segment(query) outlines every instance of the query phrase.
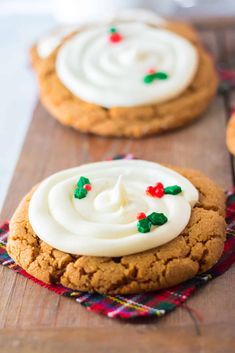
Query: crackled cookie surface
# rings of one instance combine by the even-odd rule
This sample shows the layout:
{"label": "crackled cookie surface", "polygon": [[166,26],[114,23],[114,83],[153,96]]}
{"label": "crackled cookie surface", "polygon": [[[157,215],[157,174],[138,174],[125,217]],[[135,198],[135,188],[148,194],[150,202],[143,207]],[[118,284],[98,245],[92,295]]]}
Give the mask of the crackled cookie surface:
{"label": "crackled cookie surface", "polygon": [[34,47],[32,51],[33,64],[38,74],[42,101],[51,113],[61,122],[66,125],[70,125],[79,130],[104,135],[138,137],[164,131],[181,126],[194,119],[205,110],[217,87],[217,79],[212,61],[200,44],[198,37],[190,27],[179,23],[163,22],[155,25],[144,22],[125,21],[114,21],[112,25],[101,24],[75,32],[66,39],[47,57],[43,59],[38,58]]}
{"label": "crackled cookie surface", "polygon": [[[222,254],[225,233],[224,210],[224,195],[222,190],[212,181],[197,171],[178,168],[169,169],[150,162],[140,161],[117,161],[86,165],[56,174],[42,182],[25,197],[17,209],[10,223],[10,235],[8,243],[8,251],[11,257],[30,274],[48,283],[60,283],[75,290],[88,291],[98,291],[104,293],[135,293],[168,287],[193,277],[198,273],[206,270],[213,266]],[[141,162],[146,173],[137,172]],[[105,167],[110,163],[110,172]],[[149,217],[158,214],[157,218]],[[81,177],[81,172],[86,175]]]}

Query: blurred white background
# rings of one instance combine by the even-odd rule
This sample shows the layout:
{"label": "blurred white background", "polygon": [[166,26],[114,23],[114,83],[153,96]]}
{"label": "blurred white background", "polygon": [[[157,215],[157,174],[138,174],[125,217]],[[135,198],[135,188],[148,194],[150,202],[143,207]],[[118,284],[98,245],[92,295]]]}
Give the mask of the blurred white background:
{"label": "blurred white background", "polygon": [[60,22],[66,22],[77,21],[82,22],[94,20],[110,14],[114,10],[123,6],[128,7],[132,6],[145,7],[156,10],[161,14],[180,18],[220,16],[235,16],[235,0],[113,0],[0,0],[0,95],[1,99],[0,110],[0,210],[27,130],[32,115],[32,111],[37,100],[37,86],[29,65],[28,52],[29,48],[36,39]]}

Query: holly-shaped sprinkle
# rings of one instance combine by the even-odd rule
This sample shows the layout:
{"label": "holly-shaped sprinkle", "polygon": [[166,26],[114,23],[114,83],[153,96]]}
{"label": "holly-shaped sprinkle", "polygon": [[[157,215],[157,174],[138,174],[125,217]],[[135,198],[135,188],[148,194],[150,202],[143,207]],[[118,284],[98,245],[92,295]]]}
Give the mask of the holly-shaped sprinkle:
{"label": "holly-shaped sprinkle", "polygon": [[159,226],[165,224],[168,220],[168,218],[162,213],[158,213],[154,212],[152,213],[147,217],[150,222],[154,225],[158,225]]}
{"label": "holly-shaped sprinkle", "polygon": [[109,30],[109,39],[111,43],[117,43],[121,41],[122,41],[123,37],[121,35],[117,30],[116,27],[111,27]]}
{"label": "holly-shaped sprinkle", "polygon": [[169,186],[164,188],[163,184],[159,182],[154,186],[148,186],[146,190],[146,194],[149,196],[159,198],[163,197],[165,194],[176,195],[182,192],[182,191],[181,187],[177,185]]}
{"label": "holly-shaped sprinkle", "polygon": [[87,178],[83,176],[81,176],[78,181],[77,184],[78,187],[82,187],[87,184],[90,184],[90,180]]}
{"label": "holly-shaped sprinkle", "polygon": [[174,186],[169,186],[165,188],[164,189],[164,193],[167,194],[176,195],[182,192],[182,191],[181,187],[177,185],[172,185]]}
{"label": "holly-shaped sprinkle", "polygon": [[139,220],[137,224],[137,228],[140,233],[145,233],[150,232],[152,224],[151,223],[148,218],[144,218],[140,220]]}
{"label": "holly-shaped sprinkle", "polygon": [[168,74],[164,72],[160,71],[157,71],[153,69],[149,69],[147,74],[145,75],[143,80],[145,84],[149,84],[155,81],[156,80],[164,80],[168,79]]}
{"label": "holly-shaped sprinkle", "polygon": [[87,190],[86,190],[83,188],[76,188],[74,192],[74,197],[78,199],[82,199],[86,197],[87,195]]}
{"label": "holly-shaped sprinkle", "polygon": [[168,221],[168,219],[163,213],[159,213],[153,212],[148,216],[147,217],[145,213],[141,212],[141,213],[137,215],[138,222],[137,223],[137,228],[139,232],[144,233],[150,232],[152,225],[155,226],[160,226],[164,224]]}
{"label": "holly-shaped sprinkle", "polygon": [[78,199],[82,199],[86,197],[88,192],[92,189],[91,184],[89,179],[83,176],[81,176],[78,181],[76,187],[74,191],[74,197]]}
{"label": "holly-shaped sprinkle", "polygon": [[155,79],[153,74],[149,74],[144,77],[144,82],[145,84],[149,84],[153,82]]}
{"label": "holly-shaped sprinkle", "polygon": [[164,72],[159,71],[155,73],[155,79],[161,80],[165,80],[168,79],[168,74]]}

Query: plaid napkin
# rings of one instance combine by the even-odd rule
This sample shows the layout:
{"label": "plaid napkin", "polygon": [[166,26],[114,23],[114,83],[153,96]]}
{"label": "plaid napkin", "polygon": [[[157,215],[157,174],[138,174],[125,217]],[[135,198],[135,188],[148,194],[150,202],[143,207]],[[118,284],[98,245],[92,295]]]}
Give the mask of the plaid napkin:
{"label": "plaid napkin", "polygon": [[[227,194],[227,239],[225,243],[224,252],[222,257],[216,265],[212,269],[205,273],[199,275],[190,280],[169,289],[154,292],[135,295],[125,295],[127,296],[118,295],[114,296],[97,294],[83,293],[66,288],[60,285],[49,285],[38,280],[33,277],[16,264],[9,256],[6,251],[6,244],[9,231],[9,226],[8,222],[4,223],[0,228],[0,264],[7,267],[40,285],[63,296],[71,298],[82,305],[88,310],[105,315],[112,318],[132,319],[130,318],[155,316],[159,317],[163,316],[169,312],[182,305],[194,292],[214,278],[224,273],[235,261],[235,189]],[[193,309],[186,307],[192,313]]]}

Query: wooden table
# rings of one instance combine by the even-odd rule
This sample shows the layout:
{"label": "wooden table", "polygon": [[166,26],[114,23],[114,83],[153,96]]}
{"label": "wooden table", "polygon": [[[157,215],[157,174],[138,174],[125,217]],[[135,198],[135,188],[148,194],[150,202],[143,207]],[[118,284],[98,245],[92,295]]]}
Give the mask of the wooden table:
{"label": "wooden table", "polygon": [[[186,303],[200,312],[204,319],[197,332],[194,322],[186,309],[180,308],[163,318],[130,322],[112,320],[89,312],[73,301],[59,296],[40,287],[6,268],[0,267],[0,352],[20,352],[24,353],[41,352],[47,353],[60,352],[113,352],[176,352],[232,352],[235,342],[235,265],[230,270],[198,292]],[[22,196],[35,184],[45,177],[56,171],[83,163],[103,160],[118,153],[130,152],[140,158],[200,169],[227,189],[233,185],[233,160],[229,155],[225,146],[225,129],[228,110],[234,99],[233,93],[227,91],[222,95],[218,95],[204,117],[183,129],[157,137],[146,138],[139,140],[104,138],[80,134],[71,129],[63,127],[49,117],[41,105],[37,105],[15,172],[1,216],[2,221],[9,218]],[[218,27],[214,22],[199,24],[202,39],[207,47],[212,51],[218,61],[227,67],[235,67],[233,60],[235,53],[234,37],[235,33],[234,21],[227,21],[226,30],[223,25]]]}

